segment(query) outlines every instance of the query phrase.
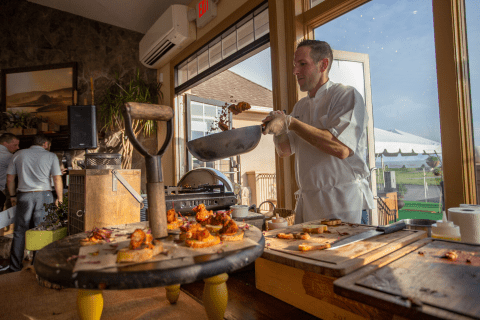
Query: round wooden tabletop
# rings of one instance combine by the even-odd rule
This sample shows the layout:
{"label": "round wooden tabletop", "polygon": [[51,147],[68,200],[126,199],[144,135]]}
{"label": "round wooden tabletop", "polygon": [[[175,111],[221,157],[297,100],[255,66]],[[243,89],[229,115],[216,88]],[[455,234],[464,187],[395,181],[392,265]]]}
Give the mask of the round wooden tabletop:
{"label": "round wooden tabletop", "polygon": [[73,272],[76,260],[68,258],[79,254],[80,240],[86,237],[84,233],[72,235],[50,244],[36,253],[34,265],[37,274],[52,283],[67,287],[83,289],[107,289],[118,290],[165,286],[190,283],[224,273],[229,273],[239,269],[253,262],[262,255],[266,243],[262,233],[258,228],[251,226],[245,236],[257,243],[257,245],[234,251],[200,255],[152,262],[148,262],[127,266],[119,266],[98,270]]}

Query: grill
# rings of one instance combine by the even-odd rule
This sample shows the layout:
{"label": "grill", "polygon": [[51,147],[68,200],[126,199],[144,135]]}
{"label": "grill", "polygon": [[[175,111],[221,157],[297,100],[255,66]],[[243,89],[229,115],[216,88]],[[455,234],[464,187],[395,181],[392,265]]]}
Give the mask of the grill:
{"label": "grill", "polygon": [[121,154],[99,153],[86,153],[85,156],[85,163],[86,169],[121,169],[121,163],[122,159]]}

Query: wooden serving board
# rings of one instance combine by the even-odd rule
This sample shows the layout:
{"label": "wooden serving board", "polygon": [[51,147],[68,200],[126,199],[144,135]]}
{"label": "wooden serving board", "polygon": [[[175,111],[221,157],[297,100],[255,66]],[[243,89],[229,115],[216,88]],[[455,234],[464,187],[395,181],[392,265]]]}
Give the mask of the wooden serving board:
{"label": "wooden serving board", "polygon": [[[440,240],[428,238],[414,243],[383,258],[353,273],[334,282],[334,291],[338,294],[394,313],[401,316],[412,318],[423,318],[428,317],[442,319],[480,319],[480,245]],[[453,261],[445,258],[445,252],[455,251],[459,257]]]}
{"label": "wooden serving board", "polygon": [[298,245],[304,243],[312,244],[329,243],[333,244],[336,241],[376,228],[375,226],[356,224],[349,224],[343,223],[337,226],[328,226],[329,233],[315,234],[310,234],[311,239],[307,240],[293,239],[289,240],[277,238],[277,233],[287,233],[302,232],[303,225],[319,224],[321,220],[291,226],[285,229],[277,229],[269,231],[265,233],[266,246],[262,257],[269,260],[308,271],[310,271],[335,277],[339,277],[347,274],[391,252],[399,249],[413,242],[426,237],[425,231],[409,230],[404,230],[386,235],[381,235],[361,241],[333,250],[316,250],[304,252],[298,250]]}

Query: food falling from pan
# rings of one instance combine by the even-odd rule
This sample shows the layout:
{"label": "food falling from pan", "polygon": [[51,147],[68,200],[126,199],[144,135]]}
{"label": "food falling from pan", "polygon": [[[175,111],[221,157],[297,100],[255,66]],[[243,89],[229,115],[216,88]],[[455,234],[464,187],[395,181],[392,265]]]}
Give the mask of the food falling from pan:
{"label": "food falling from pan", "polygon": [[[210,131],[214,131],[220,129],[221,131],[225,131],[229,130],[230,120],[229,114],[230,112],[234,115],[237,115],[244,111],[251,109],[250,104],[242,101],[236,104],[231,104],[225,103],[218,118],[215,119]],[[236,129],[233,126],[232,129]]]}

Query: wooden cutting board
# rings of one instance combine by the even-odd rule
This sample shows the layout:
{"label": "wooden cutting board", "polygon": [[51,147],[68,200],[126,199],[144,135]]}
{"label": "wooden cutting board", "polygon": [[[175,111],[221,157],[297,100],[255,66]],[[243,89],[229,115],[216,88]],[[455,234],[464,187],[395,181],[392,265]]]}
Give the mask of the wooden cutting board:
{"label": "wooden cutting board", "polygon": [[[480,319],[480,245],[440,240],[428,238],[414,243],[375,262],[370,265],[334,282],[335,293],[409,318],[418,318],[428,316],[441,319],[447,318],[462,319]],[[445,257],[445,253],[454,251],[459,257],[455,260],[450,260]]]}
{"label": "wooden cutting board", "polygon": [[337,226],[328,226],[328,233],[318,234],[311,234],[311,239],[307,240],[294,239],[288,240],[276,238],[278,233],[302,232],[303,225],[319,224],[321,220],[291,226],[285,229],[277,229],[265,232],[266,247],[262,257],[269,260],[291,266],[301,269],[335,277],[339,277],[349,273],[373,261],[382,257],[391,252],[399,249],[413,242],[426,237],[425,231],[409,230],[403,230],[387,235],[381,235],[362,241],[357,242],[334,250],[317,250],[304,252],[298,251],[298,245],[304,243],[312,244],[327,243],[331,243],[357,234],[377,228],[374,226],[355,224],[349,224],[343,223]]}

